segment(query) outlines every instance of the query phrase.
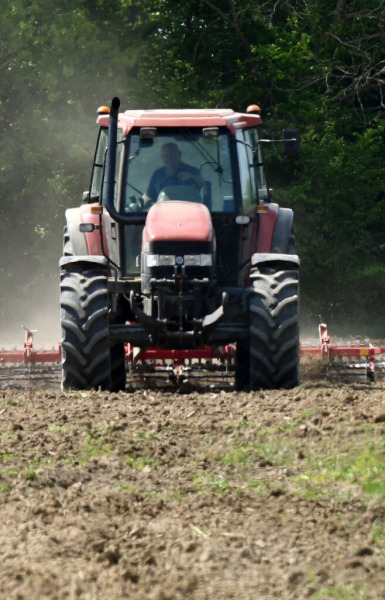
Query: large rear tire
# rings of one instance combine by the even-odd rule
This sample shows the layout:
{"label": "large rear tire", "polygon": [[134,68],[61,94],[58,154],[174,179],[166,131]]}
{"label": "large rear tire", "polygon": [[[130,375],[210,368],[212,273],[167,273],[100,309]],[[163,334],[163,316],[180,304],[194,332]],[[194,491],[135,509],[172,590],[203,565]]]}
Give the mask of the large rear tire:
{"label": "large rear tire", "polygon": [[299,337],[298,314],[298,269],[277,270],[266,267],[262,267],[252,274],[253,290],[250,299],[249,309],[250,317],[250,390],[267,389],[292,388],[299,385]]}
{"label": "large rear tire", "polygon": [[62,348],[62,389],[94,389],[111,390],[111,366],[109,336],[108,317],[107,270],[92,266],[72,265],[61,273],[61,292],[60,296],[61,308]]}

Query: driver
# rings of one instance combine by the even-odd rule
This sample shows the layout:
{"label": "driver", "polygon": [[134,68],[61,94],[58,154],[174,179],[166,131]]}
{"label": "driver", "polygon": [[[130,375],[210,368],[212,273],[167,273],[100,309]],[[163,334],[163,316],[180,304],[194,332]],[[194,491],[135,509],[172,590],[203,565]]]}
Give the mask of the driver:
{"label": "driver", "polygon": [[161,157],[165,166],[156,169],[152,176],[146,193],[142,196],[145,207],[156,201],[164,185],[173,185],[184,184],[191,185],[199,190],[203,185],[203,180],[198,169],[181,161],[182,153],[176,143],[171,142],[163,145],[161,149]]}

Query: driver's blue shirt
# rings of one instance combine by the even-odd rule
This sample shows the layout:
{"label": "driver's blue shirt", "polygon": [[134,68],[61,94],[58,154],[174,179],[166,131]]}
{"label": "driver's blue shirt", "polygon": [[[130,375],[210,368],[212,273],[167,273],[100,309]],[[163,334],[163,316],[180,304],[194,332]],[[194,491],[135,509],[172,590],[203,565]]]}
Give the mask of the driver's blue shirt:
{"label": "driver's blue shirt", "polygon": [[200,173],[198,169],[185,163],[181,162],[175,174],[171,176],[167,174],[167,171],[165,166],[158,168],[152,175],[146,195],[150,197],[152,201],[155,201],[165,184],[170,185],[195,185],[195,180],[187,181],[181,181],[178,177],[179,172],[187,172],[192,174],[192,175],[200,177]]}

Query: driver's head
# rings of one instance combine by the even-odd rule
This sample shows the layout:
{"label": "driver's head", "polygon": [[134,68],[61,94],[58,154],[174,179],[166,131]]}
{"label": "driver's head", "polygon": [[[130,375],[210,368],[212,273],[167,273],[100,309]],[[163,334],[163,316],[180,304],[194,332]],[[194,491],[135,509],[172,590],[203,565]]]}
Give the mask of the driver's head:
{"label": "driver's head", "polygon": [[166,167],[177,168],[181,160],[181,152],[177,144],[171,142],[163,145],[161,149],[161,157]]}

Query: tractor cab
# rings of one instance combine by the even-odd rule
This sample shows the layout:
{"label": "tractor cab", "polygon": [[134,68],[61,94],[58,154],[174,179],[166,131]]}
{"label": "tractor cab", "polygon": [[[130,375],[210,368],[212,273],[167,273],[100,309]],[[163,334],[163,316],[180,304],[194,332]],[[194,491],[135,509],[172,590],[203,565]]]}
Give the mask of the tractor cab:
{"label": "tractor cab", "polygon": [[[148,212],[154,204],[169,201],[193,202],[203,204],[210,212],[217,240],[218,250],[218,278],[236,285],[240,246],[245,233],[245,226],[239,227],[236,217],[249,214],[254,215],[256,206],[269,202],[269,196],[258,129],[260,122],[259,115],[247,115],[248,122],[232,110],[214,110],[134,111],[127,111],[118,118],[115,172],[115,183],[113,197],[113,214],[118,222],[122,224],[119,267],[125,276],[139,275],[142,229],[138,228],[139,223],[144,225]],[[108,132],[106,114],[99,116],[100,130],[91,181],[89,201],[108,205],[106,178],[107,174],[106,161],[108,154]]]}

